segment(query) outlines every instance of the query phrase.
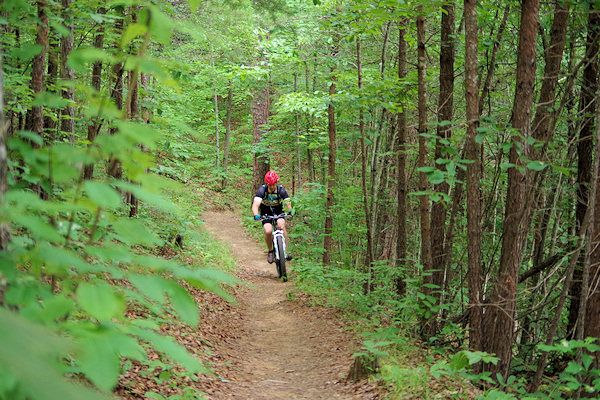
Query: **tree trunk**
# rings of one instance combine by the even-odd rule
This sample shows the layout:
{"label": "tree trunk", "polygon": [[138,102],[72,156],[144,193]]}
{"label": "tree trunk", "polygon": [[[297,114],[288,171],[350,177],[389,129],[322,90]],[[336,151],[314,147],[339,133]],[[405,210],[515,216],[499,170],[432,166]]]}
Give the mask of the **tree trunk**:
{"label": "tree trunk", "polygon": [[[54,40],[49,37],[48,58],[47,66],[46,83],[47,90],[52,90],[56,87],[59,70],[58,63],[58,55],[59,51],[56,40]],[[52,141],[55,137],[57,125],[56,119],[56,115],[47,115],[44,117],[45,141]]]}
{"label": "tree trunk", "polygon": [[[579,131],[579,139],[577,145],[578,162],[576,218],[576,225],[579,226],[585,214],[589,193],[589,187],[591,178],[593,141],[592,137],[595,121],[594,115],[595,103],[595,97],[598,87],[598,54],[600,47],[600,10],[591,1],[588,19],[588,29],[586,43],[586,51],[584,65],[583,78],[580,91],[579,114],[583,115]],[[578,265],[575,270],[570,295],[571,300],[569,308],[568,331],[571,337],[575,331],[581,295],[582,265]]]}
{"label": "tree trunk", "polygon": [[464,0],[465,37],[465,89],[467,128],[466,158],[472,161],[467,167],[467,223],[469,307],[469,349],[473,351],[481,351],[481,327],[483,315],[481,306],[482,300],[481,285],[482,278],[481,257],[481,195],[480,191],[481,169],[480,163],[481,157],[479,153],[480,147],[476,140],[477,130],[479,123],[479,113],[477,57],[478,42],[477,23],[477,0]]}
{"label": "tree trunk", "polygon": [[[417,28],[418,64],[418,130],[419,136],[418,140],[419,146],[417,165],[419,167],[425,167],[427,164],[427,141],[424,135],[427,133],[427,114],[426,69],[425,28],[425,16],[419,15],[416,22]],[[420,205],[421,261],[425,275],[423,281],[427,284],[432,283],[432,270],[430,222],[430,201],[427,195],[419,195]],[[429,187],[426,172],[419,172],[419,191],[423,193],[428,191]],[[436,329],[434,322],[430,320],[424,325],[422,334],[426,337],[433,335]],[[430,288],[424,287],[423,291],[427,294],[432,293]],[[418,12],[422,13],[422,6]]]}
{"label": "tree trunk", "polygon": [[[455,47],[454,40],[455,8],[454,1],[445,4],[442,8],[440,54],[440,73],[439,78],[440,90],[438,102],[438,120],[437,133],[438,139],[435,146],[435,160],[447,158],[442,141],[450,138],[452,131],[454,84],[454,69]],[[434,289],[433,294],[437,299],[438,304],[441,300],[444,283],[444,235],[447,211],[445,201],[433,202],[431,214],[431,236],[433,273],[431,283],[438,286],[438,289]],[[441,184],[435,185],[434,191],[449,194],[449,183],[445,180]],[[439,169],[444,170],[443,164],[436,164]]]}
{"label": "tree trunk", "polygon": [[510,12],[510,4],[507,4],[505,7],[502,20],[500,24],[495,38],[491,56],[487,71],[486,77],[482,88],[478,111],[480,117],[483,111],[483,108],[488,97],[491,87],[492,80],[494,73],[496,65],[496,61],[497,53],[499,49],[503,34],[505,30],[508,19]]}
{"label": "tree trunk", "polygon": [[[329,86],[328,123],[329,150],[328,161],[327,189],[326,196],[324,231],[323,257],[322,261],[325,266],[329,265],[331,261],[331,255],[333,244],[332,232],[333,224],[333,213],[334,197],[333,188],[335,183],[336,175],[335,165],[336,159],[336,133],[335,110],[333,102],[333,98],[336,93],[336,68],[335,64],[331,68],[331,82]],[[333,48],[331,58],[336,62],[338,51],[338,46],[336,42]],[[335,37],[334,42],[338,39]]]}
{"label": "tree trunk", "polygon": [[218,96],[215,90],[213,93],[214,115],[215,119],[215,147],[216,145],[215,152],[215,167],[220,169],[220,136],[219,123],[220,125],[219,116],[219,111]]}
{"label": "tree trunk", "polygon": [[[4,102],[4,86],[3,59],[2,48],[0,48],[0,205],[3,205],[4,201],[4,196],[8,189],[8,154],[6,146],[6,141],[8,130],[9,122],[5,121]],[[6,250],[10,239],[10,232],[6,223],[0,221],[0,251]],[[3,296],[0,296],[0,304],[3,304]]]}
{"label": "tree trunk", "polygon": [[357,83],[359,92],[359,128],[360,136],[361,158],[361,183],[363,198],[363,205],[366,228],[366,241],[367,245],[365,255],[365,265],[369,271],[370,270],[373,257],[372,237],[370,215],[367,188],[367,158],[365,142],[365,133],[364,112],[361,104],[362,100],[360,98],[362,95],[362,71],[361,48],[361,44],[360,37],[357,37],[356,42],[357,70]]}
{"label": "tree trunk", "polygon": [[[61,0],[63,17],[69,31],[68,35],[61,37],[61,78],[64,84],[70,85],[75,78],[73,70],[68,66],[67,61],[70,54],[73,48],[73,25],[71,21],[71,14],[69,11],[71,0]],[[61,111],[61,131],[68,137],[71,142],[75,140],[74,133],[74,110],[73,106],[74,100],[74,89],[70,86],[62,90],[62,97],[70,103]]]}
{"label": "tree trunk", "polygon": [[[48,47],[48,17],[46,13],[46,0],[36,0],[38,21],[36,39],[36,44],[41,47],[41,51],[33,58],[30,87],[35,97],[44,91],[44,74],[45,60]],[[43,135],[44,125],[43,110],[42,106],[32,106],[31,110],[27,113],[26,122],[26,129],[35,132],[41,136]]]}
{"label": "tree trunk", "polygon": [[516,286],[523,249],[523,238],[527,233],[523,221],[527,211],[525,203],[527,188],[526,174],[518,170],[525,166],[517,150],[518,146],[526,157],[529,153],[527,139],[530,135],[530,116],[533,99],[533,86],[535,79],[535,49],[538,26],[539,0],[523,0],[522,4],[518,51],[515,97],[512,114],[512,127],[521,134],[514,137],[509,157],[510,162],[516,166],[511,168],[508,173],[508,181],[499,271],[494,289],[490,299],[490,305],[485,311],[482,335],[484,351],[495,354],[500,360],[496,366],[488,365],[489,370],[508,376],[512,355],[515,309]]}
{"label": "tree trunk", "polygon": [[228,90],[226,110],[226,117],[225,136],[223,146],[223,171],[224,173],[223,184],[225,184],[229,159],[229,151],[231,136],[232,111],[233,103],[233,90],[232,83],[233,82],[229,81]]}
{"label": "tree trunk", "polygon": [[[253,132],[254,146],[255,146],[260,148],[263,136],[266,132],[266,126],[268,122],[270,105],[270,92],[268,84],[261,89],[255,92],[252,102]],[[269,162],[268,153],[263,150],[257,150],[254,155],[254,192],[263,182],[265,174],[269,171]]]}
{"label": "tree trunk", "polygon": [[[112,71],[115,83],[111,92],[111,97],[115,104],[119,110],[123,110],[123,63],[118,63],[113,66]],[[120,161],[112,156],[108,163],[107,174],[117,179],[122,179],[122,167]],[[123,31],[123,18],[121,18],[116,20],[115,25],[115,32],[118,39]],[[115,134],[117,130],[114,126],[108,130],[111,135]],[[122,16],[124,16],[123,8],[119,7],[118,12]],[[118,47],[117,43],[116,47]]]}
{"label": "tree trunk", "polygon": [[[101,88],[102,66],[102,61],[97,61],[93,63],[91,83],[93,88],[99,93]],[[88,129],[87,138],[89,143],[93,143],[99,132],[100,128],[100,123],[96,120],[91,120],[88,125]],[[94,47],[98,49],[102,49],[104,37],[104,28],[103,24],[100,24],[94,40]],[[84,179],[88,180],[93,178],[94,170],[94,163],[84,165]],[[103,8],[99,8],[98,13],[103,14],[107,11]]]}
{"label": "tree trunk", "polygon": [[[397,127],[398,131],[397,138],[397,222],[398,234],[397,232],[396,267],[398,269],[405,264],[407,257],[407,230],[406,226],[407,216],[407,193],[406,170],[407,132],[405,106],[398,115]],[[407,72],[406,62],[407,56],[407,45],[405,37],[406,20],[404,19],[399,22],[398,61],[398,77],[401,82],[406,78]],[[406,291],[406,285],[403,278],[398,271],[395,281],[395,287],[397,294],[403,296]],[[404,98],[405,94],[401,94],[402,98],[400,100],[404,106]]]}

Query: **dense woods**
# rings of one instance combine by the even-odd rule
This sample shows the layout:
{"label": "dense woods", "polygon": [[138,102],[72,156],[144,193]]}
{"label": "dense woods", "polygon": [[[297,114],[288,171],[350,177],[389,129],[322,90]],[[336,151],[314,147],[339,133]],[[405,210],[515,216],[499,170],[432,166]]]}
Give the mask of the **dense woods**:
{"label": "dense woods", "polygon": [[[197,358],[159,329],[162,323],[175,318],[194,327],[199,319],[193,291],[202,290],[229,297],[224,287],[238,282],[218,268],[223,263],[201,231],[198,213],[213,196],[247,214],[249,200],[269,168],[279,172],[297,210],[290,231],[294,285],[321,302],[347,311],[364,331],[366,353],[384,363],[377,376],[393,398],[404,398],[407,389],[414,398],[432,398],[431,389],[417,389],[405,383],[419,373],[422,388],[439,379],[472,388],[468,396],[488,399],[596,397],[600,386],[600,1],[492,1],[300,0],[80,1],[4,0],[0,6],[0,399],[108,398],[124,388],[121,378],[133,363],[167,370],[178,364],[177,383],[204,371]],[[401,355],[407,347],[417,347],[425,360],[414,366]],[[149,354],[162,354],[158,365]]]}

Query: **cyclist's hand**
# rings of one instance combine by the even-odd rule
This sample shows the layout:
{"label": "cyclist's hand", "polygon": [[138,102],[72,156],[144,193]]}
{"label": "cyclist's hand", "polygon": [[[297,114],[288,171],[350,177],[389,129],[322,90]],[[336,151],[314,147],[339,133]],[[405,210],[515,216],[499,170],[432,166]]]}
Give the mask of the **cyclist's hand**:
{"label": "cyclist's hand", "polygon": [[259,214],[255,214],[257,215],[254,215],[254,220],[256,221],[260,220],[261,216]]}

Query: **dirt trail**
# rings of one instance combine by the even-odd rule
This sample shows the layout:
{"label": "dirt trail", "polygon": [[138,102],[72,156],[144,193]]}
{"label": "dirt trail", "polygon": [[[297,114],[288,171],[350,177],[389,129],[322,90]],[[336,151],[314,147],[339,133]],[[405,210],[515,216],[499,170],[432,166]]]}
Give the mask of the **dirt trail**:
{"label": "dirt trail", "polygon": [[233,312],[223,315],[215,329],[227,330],[220,343],[213,343],[213,351],[221,362],[214,366],[220,379],[214,378],[205,390],[212,399],[374,399],[379,398],[376,389],[368,384],[350,385],[345,382],[345,376],[352,362],[351,355],[356,346],[350,334],[346,332],[333,311],[317,307],[309,307],[299,300],[288,300],[291,283],[284,283],[277,279],[274,265],[267,264],[263,244],[250,239],[243,231],[238,219],[231,212],[211,211],[202,214],[208,230],[219,240],[229,244],[238,263],[238,276],[250,283],[250,287],[239,289],[236,294],[240,304],[233,307]]}

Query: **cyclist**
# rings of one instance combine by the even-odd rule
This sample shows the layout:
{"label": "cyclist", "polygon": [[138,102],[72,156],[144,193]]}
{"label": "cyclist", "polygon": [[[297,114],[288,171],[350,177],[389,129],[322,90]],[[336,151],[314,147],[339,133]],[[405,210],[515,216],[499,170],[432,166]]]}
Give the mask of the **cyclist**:
{"label": "cyclist", "polygon": [[[252,211],[255,220],[259,220],[263,215],[272,216],[282,214],[284,204],[288,213],[292,213],[292,209],[291,200],[287,192],[283,186],[277,184],[279,177],[277,173],[271,170],[266,173],[264,179],[265,184],[261,185],[256,192],[252,205]],[[273,226],[270,221],[263,220],[264,236],[268,249],[267,261],[272,264],[275,258],[274,253],[272,237],[273,230]],[[284,218],[279,218],[276,223],[280,229],[283,229],[285,238],[288,243],[286,226]],[[288,253],[287,259],[290,260],[291,258]]]}

